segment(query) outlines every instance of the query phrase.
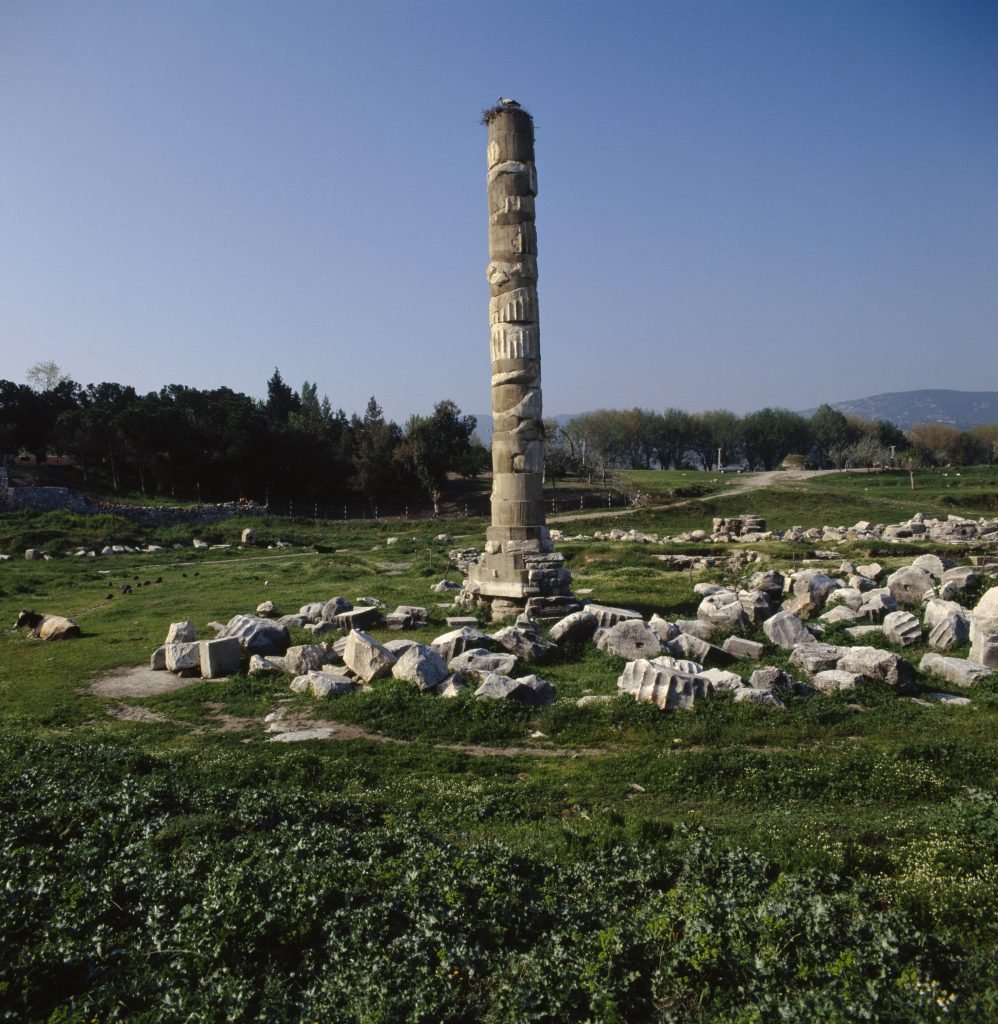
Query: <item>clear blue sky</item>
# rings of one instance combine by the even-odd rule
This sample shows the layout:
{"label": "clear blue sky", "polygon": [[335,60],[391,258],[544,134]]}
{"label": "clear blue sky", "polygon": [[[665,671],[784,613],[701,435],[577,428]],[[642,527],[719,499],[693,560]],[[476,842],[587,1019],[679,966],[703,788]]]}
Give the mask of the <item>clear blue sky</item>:
{"label": "clear blue sky", "polygon": [[21,381],[32,362],[51,359],[81,383],[114,380],[148,391],[170,383],[231,387],[261,397],[275,364],[293,387],[312,379],[337,407],[360,412],[372,393],[399,422],[447,397],[475,414],[489,411],[485,133],[478,116],[501,95],[517,97],[534,115],[537,129],[539,267],[545,412],[553,415],[602,407],[797,408],[916,387],[998,390],[998,2],[864,0],[699,2],[299,2],[0,0],[0,377]]}

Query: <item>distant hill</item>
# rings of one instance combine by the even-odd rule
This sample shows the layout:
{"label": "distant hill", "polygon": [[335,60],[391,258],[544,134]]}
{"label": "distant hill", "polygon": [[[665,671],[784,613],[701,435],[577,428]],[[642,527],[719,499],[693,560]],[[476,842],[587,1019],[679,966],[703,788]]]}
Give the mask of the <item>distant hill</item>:
{"label": "distant hill", "polygon": [[[904,431],[920,423],[937,422],[949,424],[963,431],[982,424],[998,423],[998,391],[983,391],[977,392],[942,389],[923,389],[910,391],[886,393],[853,400],[828,404],[848,415],[855,415],[867,420],[888,420]],[[491,444],[492,418],[490,413],[477,414],[477,433],[486,447]],[[550,417],[563,425],[580,414],[560,414]],[[801,416],[810,417],[816,409],[800,410]]]}
{"label": "distant hill", "polygon": [[[848,415],[855,415],[868,420],[886,419],[905,431],[920,423],[937,422],[948,424],[962,430],[983,424],[998,423],[998,391],[975,392],[941,389],[924,389],[901,392],[886,393],[858,399],[830,404],[836,409]],[[802,412],[809,417],[815,410],[811,409]]]}

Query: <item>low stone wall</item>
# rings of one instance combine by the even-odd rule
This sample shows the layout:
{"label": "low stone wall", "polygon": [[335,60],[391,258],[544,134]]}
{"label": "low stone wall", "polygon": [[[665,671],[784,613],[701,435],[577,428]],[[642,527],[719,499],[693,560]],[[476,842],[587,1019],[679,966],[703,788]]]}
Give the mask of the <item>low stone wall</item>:
{"label": "low stone wall", "polygon": [[84,515],[109,514],[122,516],[142,525],[152,526],[171,525],[181,523],[204,524],[226,519],[238,515],[262,515],[268,511],[265,507],[249,501],[237,501],[218,504],[191,506],[139,506],[110,502],[90,501],[73,489],[60,487],[0,487],[0,512],[29,508],[41,511],[62,510]]}
{"label": "low stone wall", "polygon": [[0,490],[0,510],[7,511],[25,508],[32,508],[41,511],[64,510],[85,514],[94,510],[79,493],[68,488],[58,487],[8,487]]}

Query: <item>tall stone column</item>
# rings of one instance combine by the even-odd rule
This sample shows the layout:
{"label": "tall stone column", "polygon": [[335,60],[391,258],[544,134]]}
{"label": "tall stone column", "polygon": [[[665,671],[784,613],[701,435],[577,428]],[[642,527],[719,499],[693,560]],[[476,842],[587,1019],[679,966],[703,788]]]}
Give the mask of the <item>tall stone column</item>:
{"label": "tall stone column", "polygon": [[503,101],[482,116],[488,127],[488,164],[490,331],[493,430],[492,441],[493,489],[491,499],[491,526],[487,529],[485,553],[471,569],[465,591],[474,599],[491,604],[493,619],[505,618],[525,609],[534,614],[561,614],[578,606],[570,592],[571,576],[563,564],[563,557],[554,553],[545,521],[543,490],[544,442],[543,437],[535,211],[537,188],[532,117],[513,101]]}

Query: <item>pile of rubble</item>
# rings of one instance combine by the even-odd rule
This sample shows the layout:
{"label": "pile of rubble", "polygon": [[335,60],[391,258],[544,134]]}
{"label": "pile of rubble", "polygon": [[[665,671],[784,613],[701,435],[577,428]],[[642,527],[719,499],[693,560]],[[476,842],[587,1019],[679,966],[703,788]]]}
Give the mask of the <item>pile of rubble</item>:
{"label": "pile of rubble", "polygon": [[[162,545],[151,544],[140,546],[117,544],[106,544],[98,550],[81,547],[72,552],[72,557],[84,557],[95,558],[99,555],[103,557],[126,555],[158,553],[168,549]],[[193,538],[191,544],[195,550],[211,550],[216,551],[252,547],[256,545],[256,532],[251,528],[245,528],[241,533],[239,545],[227,543],[210,543],[198,538]],[[30,548],[25,550],[24,556],[27,561],[52,560],[53,556],[38,548]],[[271,545],[267,549],[283,549],[291,546],[280,540]],[[184,544],[177,542],[170,545],[169,550],[184,550]],[[9,556],[0,556],[4,560],[8,560]]]}
{"label": "pile of rubble", "polygon": [[[236,615],[225,624],[209,623],[217,635],[212,639],[198,641],[192,622],[172,623],[165,643],[152,654],[150,668],[211,679],[245,670],[251,675],[286,673],[294,677],[290,685],[292,692],[311,692],[316,698],[354,691],[389,675],[445,697],[452,697],[473,685],[478,699],[508,699],[538,707],[555,700],[555,688],[534,674],[513,678],[509,674],[518,661],[541,660],[557,646],[541,636],[536,625],[524,619],[491,635],[479,630],[476,620],[458,616],[447,621],[456,627],[428,644],[405,638],[379,644],[362,627],[384,626],[399,630],[429,625],[429,612],[427,608],[405,605],[384,616],[383,605],[371,598],[361,598],[357,607],[341,596],[303,606],[299,613],[275,619],[264,617],[273,612],[267,601],[255,615]],[[318,637],[335,631],[336,641],[292,646],[288,627],[305,628]]]}
{"label": "pile of rubble", "polygon": [[711,532],[699,529],[674,535],[664,535],[634,530],[614,530],[586,535],[567,536],[561,531],[551,530],[552,539],[558,541],[627,541],[651,544],[750,541],[756,542],[771,541],[810,543],[818,542],[841,543],[856,541],[882,541],[892,543],[915,540],[983,547],[989,544],[998,544],[998,518],[982,517],[976,520],[953,515],[943,519],[925,517],[921,512],[902,523],[887,525],[861,521],[851,526],[827,526],[806,529],[800,525],[784,530],[767,530],[765,520],[753,515],[714,519]]}
{"label": "pile of rubble", "polygon": [[[556,688],[537,675],[512,676],[518,663],[541,663],[565,644],[594,643],[599,650],[627,662],[617,681],[618,691],[666,709],[687,709],[717,690],[731,690],[735,700],[782,709],[788,693],[809,696],[854,689],[864,678],[885,685],[899,695],[916,695],[916,668],[898,652],[867,644],[874,635],[900,650],[923,642],[934,649],[923,656],[917,670],[967,688],[998,669],[998,587],[992,586],[971,610],[959,598],[977,591],[984,579],[975,566],[957,566],[936,555],[924,555],[886,577],[881,564],[842,562],[834,576],[814,567],[786,575],[774,570],[755,573],[742,588],[700,582],[693,588],[700,600],[696,619],[669,621],[655,614],[647,621],[636,611],[591,603],[555,623],[544,637],[539,625],[525,616],[490,634],[473,617],[449,617],[450,630],[427,643],[405,637],[379,644],[366,630],[382,627],[397,631],[428,627],[429,609],[405,604],[388,613],[377,598],[332,598],[303,605],[297,613],[279,617],[271,601],[259,605],[255,615],[236,615],[226,623],[210,623],[216,637],[199,641],[190,622],[173,623],[165,643],[152,655],[152,668],[211,678],[243,671],[253,674],[286,673],[292,676],[291,690],[320,697],[351,692],[388,676],[417,685],[418,690],[450,698],[472,687],[477,699],[507,699],[537,707],[554,701]],[[762,664],[767,650],[787,651],[797,679],[779,667]],[[854,643],[833,645],[822,638],[830,627],[849,622],[844,631]],[[290,628],[309,630],[317,643],[291,646]],[[970,641],[969,659],[941,653]],[[930,693],[927,697],[946,703],[969,703],[969,699]],[[760,626],[769,644],[738,635]],[[432,589],[447,594],[459,585],[443,580]],[[746,662],[759,664],[751,673],[731,669]],[[580,704],[612,698],[589,695]]]}

